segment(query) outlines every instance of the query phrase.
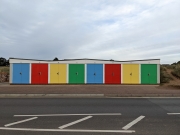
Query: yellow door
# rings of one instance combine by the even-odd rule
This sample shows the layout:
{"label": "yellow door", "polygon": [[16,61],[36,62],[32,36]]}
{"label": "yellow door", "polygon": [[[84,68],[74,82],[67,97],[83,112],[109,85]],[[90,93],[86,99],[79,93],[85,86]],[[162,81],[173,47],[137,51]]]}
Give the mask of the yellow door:
{"label": "yellow door", "polygon": [[131,64],[123,64],[123,84],[130,84],[131,82]]}
{"label": "yellow door", "polygon": [[139,84],[139,64],[131,64],[131,73],[132,71],[131,80],[131,84]]}
{"label": "yellow door", "polygon": [[59,64],[50,64],[50,83],[53,83],[51,84],[55,83],[59,83],[59,79],[58,75],[59,69]]}
{"label": "yellow door", "polygon": [[59,74],[58,79],[59,77],[59,83],[67,83],[67,65],[65,64],[59,64]]}

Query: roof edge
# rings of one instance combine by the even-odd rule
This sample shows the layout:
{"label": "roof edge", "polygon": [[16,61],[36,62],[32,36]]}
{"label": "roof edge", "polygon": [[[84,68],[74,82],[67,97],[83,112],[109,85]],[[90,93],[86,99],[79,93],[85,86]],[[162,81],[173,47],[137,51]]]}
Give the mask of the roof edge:
{"label": "roof edge", "polygon": [[[157,60],[161,60],[159,59],[147,59],[135,60],[131,60],[121,61],[110,59],[111,60],[97,59],[92,59],[85,58],[81,59],[69,59],[57,60],[60,61],[68,61],[81,60],[90,60],[103,61],[108,61],[121,62],[125,62],[138,61],[146,61]],[[14,59],[23,60],[27,60],[40,61],[54,61],[52,60],[42,60],[34,59],[30,59],[16,58],[11,57],[8,59]]]}

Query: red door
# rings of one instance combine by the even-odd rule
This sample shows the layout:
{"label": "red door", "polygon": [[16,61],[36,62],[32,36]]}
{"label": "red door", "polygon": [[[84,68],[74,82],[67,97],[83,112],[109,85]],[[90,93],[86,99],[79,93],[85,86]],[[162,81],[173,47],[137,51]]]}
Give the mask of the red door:
{"label": "red door", "polygon": [[105,64],[105,84],[121,84],[121,65],[119,64]]}
{"label": "red door", "polygon": [[31,83],[34,84],[48,84],[48,64],[32,64],[31,75],[32,73],[31,79]]}
{"label": "red door", "polygon": [[113,84],[121,84],[121,65],[119,64],[113,64],[113,72],[112,70],[113,74]]}
{"label": "red door", "polygon": [[48,64],[41,64],[38,66],[40,66],[39,70],[40,68],[40,84],[48,84]]}
{"label": "red door", "polygon": [[39,71],[39,64],[32,64],[31,69],[31,84],[39,84],[39,78],[40,80]]}
{"label": "red door", "polygon": [[105,64],[105,84],[112,84],[113,81],[112,78],[113,64]]}

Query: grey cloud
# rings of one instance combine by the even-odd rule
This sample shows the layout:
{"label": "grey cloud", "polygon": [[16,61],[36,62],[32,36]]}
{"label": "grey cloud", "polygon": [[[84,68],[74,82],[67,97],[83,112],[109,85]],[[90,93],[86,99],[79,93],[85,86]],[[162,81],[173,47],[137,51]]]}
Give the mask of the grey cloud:
{"label": "grey cloud", "polygon": [[179,36],[180,34],[180,20],[179,16],[180,12],[180,2],[177,0],[170,0],[160,1],[154,0],[144,1],[136,0],[132,1],[128,0],[127,1],[111,0],[102,0],[98,1],[94,0],[78,0],[74,1],[70,0],[20,0],[0,0],[0,27],[1,31],[0,36],[0,55],[7,58],[10,57],[15,57],[41,59],[53,59],[55,56],[61,59],[72,58],[90,58],[113,59],[120,60],[154,58],[161,58],[163,63],[171,63],[179,60],[180,44]]}

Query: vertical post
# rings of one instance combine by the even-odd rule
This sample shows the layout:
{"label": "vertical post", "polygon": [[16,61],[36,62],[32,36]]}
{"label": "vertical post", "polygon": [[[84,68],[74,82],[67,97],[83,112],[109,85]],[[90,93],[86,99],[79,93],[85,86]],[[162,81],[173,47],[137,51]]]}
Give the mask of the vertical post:
{"label": "vertical post", "polygon": [[32,66],[31,68],[32,64],[33,63],[29,63],[29,84],[31,84],[31,75],[32,77],[31,72]]}
{"label": "vertical post", "polygon": [[121,84],[123,84],[123,64],[121,62]]}
{"label": "vertical post", "polygon": [[141,64],[139,64],[139,84],[141,84]]}
{"label": "vertical post", "polygon": [[12,83],[13,73],[13,65],[14,64],[10,63],[10,67],[9,80],[10,85]]}
{"label": "vertical post", "polygon": [[103,84],[105,84],[105,64],[103,62]]}
{"label": "vertical post", "polygon": [[85,65],[84,69],[85,67],[84,71],[85,69],[85,75],[84,73],[85,81],[85,85],[87,82],[87,63],[83,65]]}
{"label": "vertical post", "polygon": [[69,64],[67,62],[67,64],[66,76],[67,82],[66,82],[68,85],[69,81]]}

